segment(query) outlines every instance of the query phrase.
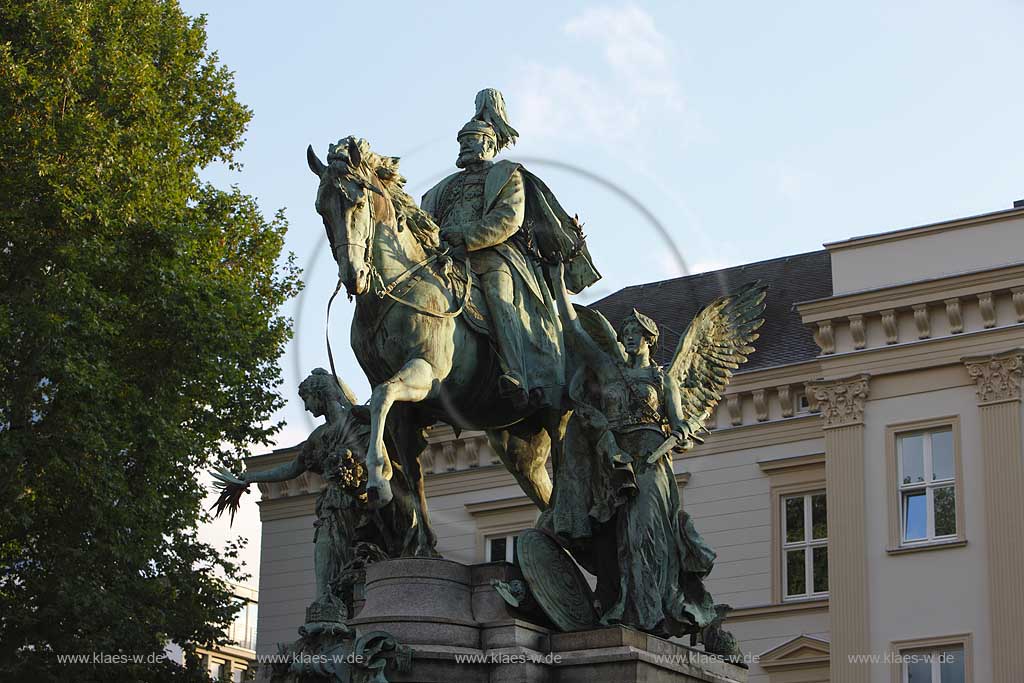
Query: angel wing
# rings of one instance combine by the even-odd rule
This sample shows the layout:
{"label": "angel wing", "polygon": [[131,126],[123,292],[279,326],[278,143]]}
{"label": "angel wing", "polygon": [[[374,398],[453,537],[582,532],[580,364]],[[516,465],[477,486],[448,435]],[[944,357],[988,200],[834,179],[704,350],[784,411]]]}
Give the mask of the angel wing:
{"label": "angel wing", "polygon": [[679,385],[682,408],[691,436],[705,428],[705,422],[719,401],[735,370],[748,359],[754,348],[751,344],[759,337],[756,331],[763,324],[764,300],[768,286],[756,281],[745,285],[736,293],[717,299],[701,310],[694,318],[680,340],[666,374]]}
{"label": "angel wing", "polygon": [[621,362],[626,362],[625,351],[619,343],[617,337],[617,333],[610,323],[599,311],[579,305],[572,304],[581,326],[585,332],[599,349],[611,359]]}

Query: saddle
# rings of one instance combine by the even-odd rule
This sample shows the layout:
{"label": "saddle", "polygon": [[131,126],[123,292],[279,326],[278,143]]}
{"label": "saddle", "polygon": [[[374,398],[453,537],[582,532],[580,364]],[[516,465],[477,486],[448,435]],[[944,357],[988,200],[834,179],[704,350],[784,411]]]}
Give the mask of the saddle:
{"label": "saddle", "polygon": [[[445,317],[462,306],[460,315],[474,331],[490,337],[490,318],[478,276],[473,273],[465,261],[453,258],[445,254],[440,254],[394,287],[389,294],[392,299],[392,305],[411,305],[407,303],[414,294],[419,294],[431,302],[430,309]],[[434,291],[434,295],[424,295],[422,291],[425,287]],[[463,298],[467,289],[466,278],[469,278],[468,296],[463,304]]]}
{"label": "saddle", "polygon": [[453,266],[450,277],[456,281],[455,291],[466,291],[466,276],[470,279],[469,296],[463,312],[463,317],[468,325],[477,332],[486,336],[490,337],[490,317],[483,291],[478,276],[466,269],[461,269]]}

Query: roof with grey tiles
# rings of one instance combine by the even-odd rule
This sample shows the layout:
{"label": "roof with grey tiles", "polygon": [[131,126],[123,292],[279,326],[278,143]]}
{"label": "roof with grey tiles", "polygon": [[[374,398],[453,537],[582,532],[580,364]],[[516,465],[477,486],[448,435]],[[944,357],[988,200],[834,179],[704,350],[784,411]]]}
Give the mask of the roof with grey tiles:
{"label": "roof with grey tiles", "polygon": [[655,360],[663,365],[668,363],[679,339],[696,313],[714,299],[737,289],[743,284],[756,280],[769,284],[766,300],[765,323],[760,330],[760,337],[755,343],[756,350],[747,364],[740,367],[745,372],[810,360],[817,356],[818,350],[810,330],[803,325],[794,303],[832,296],[832,278],[830,257],[827,251],[821,250],[661,281],[628,287],[589,305],[601,312],[615,327],[634,308],[655,320],[662,332]]}

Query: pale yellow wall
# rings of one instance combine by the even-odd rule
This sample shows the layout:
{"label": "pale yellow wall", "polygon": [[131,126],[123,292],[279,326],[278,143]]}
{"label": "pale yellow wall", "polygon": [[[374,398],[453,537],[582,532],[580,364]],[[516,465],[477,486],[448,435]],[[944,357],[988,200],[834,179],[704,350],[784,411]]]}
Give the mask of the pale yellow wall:
{"label": "pale yellow wall", "polygon": [[434,497],[430,495],[430,478],[428,477],[427,487],[428,499],[431,521],[438,535],[438,551],[448,559],[468,564],[482,562],[483,558],[478,556],[477,537],[477,524],[473,517],[466,509],[466,505],[523,496],[522,490],[516,485],[474,490]]}
{"label": "pale yellow wall", "polygon": [[[772,479],[757,462],[823,453],[824,446],[822,437],[794,442],[699,456],[688,456],[676,461],[674,469],[690,473],[689,481],[682,491],[684,509],[692,516],[695,526],[719,556],[706,582],[716,601],[727,603],[739,610],[772,605],[772,565],[779,560],[772,541]],[[743,616],[728,622],[727,627],[737,638],[744,652],[757,655],[799,635],[806,634],[828,639],[828,614],[826,608],[813,611],[763,615],[751,618]],[[756,663],[750,666],[750,683],[767,683],[767,674]],[[714,434],[709,437],[709,444],[716,438]]]}
{"label": "pale yellow wall", "polygon": [[[979,416],[974,388],[961,366],[963,385],[934,391],[869,401],[865,410],[866,490],[870,638],[872,652],[885,652],[890,642],[962,633],[973,633],[975,646],[974,669],[975,681],[991,680],[989,640],[989,589],[986,568],[988,540],[984,523],[984,503]],[[967,545],[962,547],[893,555],[885,551],[889,543],[888,506],[889,485],[885,460],[886,424],[960,415],[964,502]],[[872,672],[871,681],[879,683],[891,683],[891,671],[879,665]]]}
{"label": "pale yellow wall", "polygon": [[[868,642],[864,648],[875,654],[885,653],[892,642],[970,633],[977,646],[973,663],[974,680],[995,680],[990,649],[992,604],[999,604],[989,587],[990,550],[985,517],[987,504],[982,456],[981,420],[973,380],[968,377],[961,357],[997,353],[1024,344],[1024,213],[1020,210],[830,244],[835,297],[798,306],[804,321],[816,331],[821,377],[832,379],[866,372],[870,385],[864,415],[864,522],[867,582],[853,597],[852,605],[866,605]],[[890,515],[894,484],[887,468],[886,425],[957,416],[960,430],[963,511],[967,545],[909,553],[890,553]],[[881,665],[865,668],[848,664],[833,646],[832,681],[892,681],[893,667]],[[856,615],[845,615],[837,599],[832,600],[831,618],[836,631]]]}
{"label": "pale yellow wall", "polygon": [[1024,261],[1024,218],[1016,217],[984,223],[977,222],[951,221],[948,225],[958,225],[949,229],[923,228],[889,235],[884,239],[867,239],[831,245],[834,294],[842,294],[1015,263]]}
{"label": "pale yellow wall", "polygon": [[717,601],[731,603],[735,608],[771,604],[771,564],[774,560],[772,553],[770,479],[757,464],[758,460],[821,453],[823,446],[820,438],[798,442],[696,457],[686,457],[676,462],[676,470],[690,472],[690,480],[683,490],[683,504],[698,530],[719,556],[707,584]]}
{"label": "pale yellow wall", "polygon": [[305,609],[315,597],[315,583],[313,571],[313,530],[312,497],[308,497],[308,513],[297,517],[264,521],[261,544],[260,598],[257,629],[257,654],[273,654],[277,652],[277,642],[293,642],[298,638],[297,629],[304,623]]}

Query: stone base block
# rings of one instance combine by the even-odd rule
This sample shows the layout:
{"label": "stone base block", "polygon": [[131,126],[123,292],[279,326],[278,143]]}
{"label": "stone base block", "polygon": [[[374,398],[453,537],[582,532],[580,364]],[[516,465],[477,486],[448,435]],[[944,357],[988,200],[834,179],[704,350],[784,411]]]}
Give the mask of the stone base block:
{"label": "stone base block", "polygon": [[621,626],[562,634],[533,616],[528,620],[507,605],[490,584],[494,580],[509,581],[522,578],[515,566],[504,562],[467,566],[441,559],[407,558],[370,564],[366,570],[365,603],[357,616],[345,622],[360,635],[384,631],[403,647],[411,648],[411,665],[404,671],[390,662],[384,672],[389,683],[746,683],[747,670],[693,648]]}

